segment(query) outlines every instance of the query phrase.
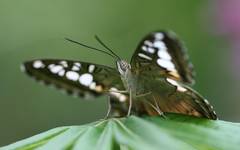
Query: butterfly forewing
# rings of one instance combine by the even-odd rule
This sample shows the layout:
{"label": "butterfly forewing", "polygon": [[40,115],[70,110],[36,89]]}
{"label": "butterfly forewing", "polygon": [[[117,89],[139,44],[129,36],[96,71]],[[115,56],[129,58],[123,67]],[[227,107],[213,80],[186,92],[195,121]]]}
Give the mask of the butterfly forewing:
{"label": "butterfly forewing", "polygon": [[89,63],[77,61],[67,60],[42,59],[41,59],[36,60],[25,62],[23,66],[26,73],[34,78],[43,82],[47,84],[51,84],[64,90],[75,95],[84,97],[89,96],[96,96],[107,93],[111,89],[120,90],[124,90],[120,77],[117,71],[114,69],[106,66]]}
{"label": "butterfly forewing", "polygon": [[193,84],[194,80],[193,79],[194,74],[193,71],[193,67],[188,58],[185,47],[183,45],[172,32],[160,31],[158,32],[153,32],[148,35],[141,41],[132,57],[131,61],[131,65],[133,69],[141,74],[146,74],[150,76],[161,77],[169,77],[181,81],[185,83]]}

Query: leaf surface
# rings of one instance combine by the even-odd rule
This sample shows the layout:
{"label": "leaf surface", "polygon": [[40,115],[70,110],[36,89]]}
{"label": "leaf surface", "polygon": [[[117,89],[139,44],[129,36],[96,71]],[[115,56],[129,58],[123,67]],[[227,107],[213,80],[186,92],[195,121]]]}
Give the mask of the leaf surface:
{"label": "leaf surface", "polygon": [[239,150],[240,140],[240,123],[234,123],[218,120],[214,121],[200,118],[196,118],[188,116],[172,114],[168,114],[166,119],[159,117],[144,117],[142,118],[134,116],[126,118],[112,118],[107,120],[103,120],[84,125],[77,126],[59,127],[9,145],[1,148],[0,150],[50,150],[48,149],[55,150],[106,150],[160,150],[158,149],[174,150]]}

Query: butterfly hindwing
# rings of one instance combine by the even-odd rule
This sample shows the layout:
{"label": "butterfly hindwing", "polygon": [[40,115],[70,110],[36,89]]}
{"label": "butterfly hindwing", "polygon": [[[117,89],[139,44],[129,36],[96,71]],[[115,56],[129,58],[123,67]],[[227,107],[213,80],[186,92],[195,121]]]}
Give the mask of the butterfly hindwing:
{"label": "butterfly hindwing", "polygon": [[68,60],[46,59],[39,59],[36,60],[25,62],[23,66],[26,73],[34,78],[43,82],[47,84],[51,84],[64,90],[70,93],[81,97],[96,96],[103,94],[106,94],[109,90],[113,88],[119,90],[124,90],[119,74],[115,69],[106,66],[89,63],[77,61]]}
{"label": "butterfly hindwing", "polygon": [[145,74],[157,77],[169,77],[182,82],[189,84],[193,84],[194,80],[193,79],[194,75],[193,71],[193,67],[188,58],[185,47],[183,46],[182,42],[179,41],[174,33],[170,32],[162,31],[158,31],[160,32],[155,32],[151,33],[144,38],[143,39],[138,46],[132,57],[131,61],[131,65],[134,70],[140,74]]}
{"label": "butterfly hindwing", "polygon": [[[140,102],[139,106],[144,106],[144,108],[139,111],[143,114],[153,115],[158,113],[149,105],[149,102],[157,108],[158,107],[162,112],[166,112],[177,113],[195,116],[200,117],[205,117],[211,119],[217,119],[217,117],[213,109],[213,108],[206,99],[205,99],[198,93],[189,87],[181,83],[170,78],[155,80],[150,80],[150,81],[145,77],[144,77],[140,80],[145,83],[145,92],[150,91],[148,92],[150,93],[145,96],[139,98],[138,101]],[[150,84],[146,85],[146,83],[147,82]]]}

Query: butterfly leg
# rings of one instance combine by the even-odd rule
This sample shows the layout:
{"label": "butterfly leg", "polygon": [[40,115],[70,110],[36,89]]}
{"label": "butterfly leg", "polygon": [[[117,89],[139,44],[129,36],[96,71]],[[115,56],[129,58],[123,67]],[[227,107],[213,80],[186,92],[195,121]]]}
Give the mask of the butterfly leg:
{"label": "butterfly leg", "polygon": [[152,93],[153,92],[148,92],[143,94],[139,94],[135,97],[137,98],[146,96]]}
{"label": "butterfly leg", "polygon": [[111,107],[111,103],[110,96],[108,96],[108,108],[107,113],[104,118],[104,120],[108,119],[111,111],[112,105]]}
{"label": "butterfly leg", "polygon": [[128,91],[124,91],[114,90],[109,90],[108,92],[116,93],[120,93],[124,94],[129,93]]}
{"label": "butterfly leg", "polygon": [[129,104],[127,116],[129,117],[131,115],[132,103],[132,93],[130,88],[129,90]]}
{"label": "butterfly leg", "polygon": [[154,105],[150,103],[151,106],[157,111],[159,115],[166,119],[167,118],[161,110],[154,96],[153,97],[153,101],[154,99],[155,107]]}

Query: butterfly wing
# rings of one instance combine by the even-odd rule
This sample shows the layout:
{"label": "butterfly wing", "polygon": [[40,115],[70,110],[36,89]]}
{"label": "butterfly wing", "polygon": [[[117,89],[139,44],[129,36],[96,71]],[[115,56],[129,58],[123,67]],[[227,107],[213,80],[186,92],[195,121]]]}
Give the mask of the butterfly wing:
{"label": "butterfly wing", "polygon": [[[141,100],[134,100],[139,104],[136,104],[138,113],[152,115],[158,113],[151,107],[154,105],[158,107],[163,112],[167,112],[178,113],[213,119],[217,118],[215,113],[213,110],[211,105],[202,96],[192,89],[184,84],[194,84],[194,79],[193,67],[189,60],[186,50],[183,45],[172,32],[158,31],[160,32],[153,32],[148,35],[141,41],[132,57],[131,62],[132,69],[138,77],[138,85],[137,89],[138,93],[151,93],[139,98],[136,98]],[[150,106],[149,101],[151,104]]]}
{"label": "butterfly wing", "polygon": [[[86,98],[90,96],[98,96],[103,94],[107,94],[109,90],[113,89],[118,90],[125,90],[121,80],[118,72],[114,69],[106,66],[100,65],[84,62],[67,60],[47,59],[36,60],[28,61],[23,64],[23,67],[26,73],[32,77],[43,82],[47,84],[51,84],[64,90],[71,94]],[[125,97],[120,97],[123,99]],[[117,98],[119,97],[114,96]]]}
{"label": "butterfly wing", "polygon": [[153,115],[158,113],[153,109],[151,105],[149,105],[149,102],[159,108],[162,112],[166,112],[177,113],[195,116],[199,117],[203,117],[211,119],[217,119],[216,113],[214,112],[213,108],[206,99],[205,99],[198,93],[189,87],[169,78],[164,79],[152,80],[144,79],[144,78],[140,81],[149,83],[151,84],[142,83],[146,86],[145,87],[146,92],[150,90],[150,94],[142,97],[140,97],[139,103],[141,104],[137,105],[142,107],[138,109],[141,114],[144,114]]}
{"label": "butterfly wing", "polygon": [[194,84],[194,78],[193,67],[189,60],[185,47],[183,45],[172,32],[160,31],[151,33],[144,38],[143,39],[138,46],[132,57],[131,62],[132,69],[142,75],[147,74],[148,76],[163,77],[167,77],[189,84]]}

